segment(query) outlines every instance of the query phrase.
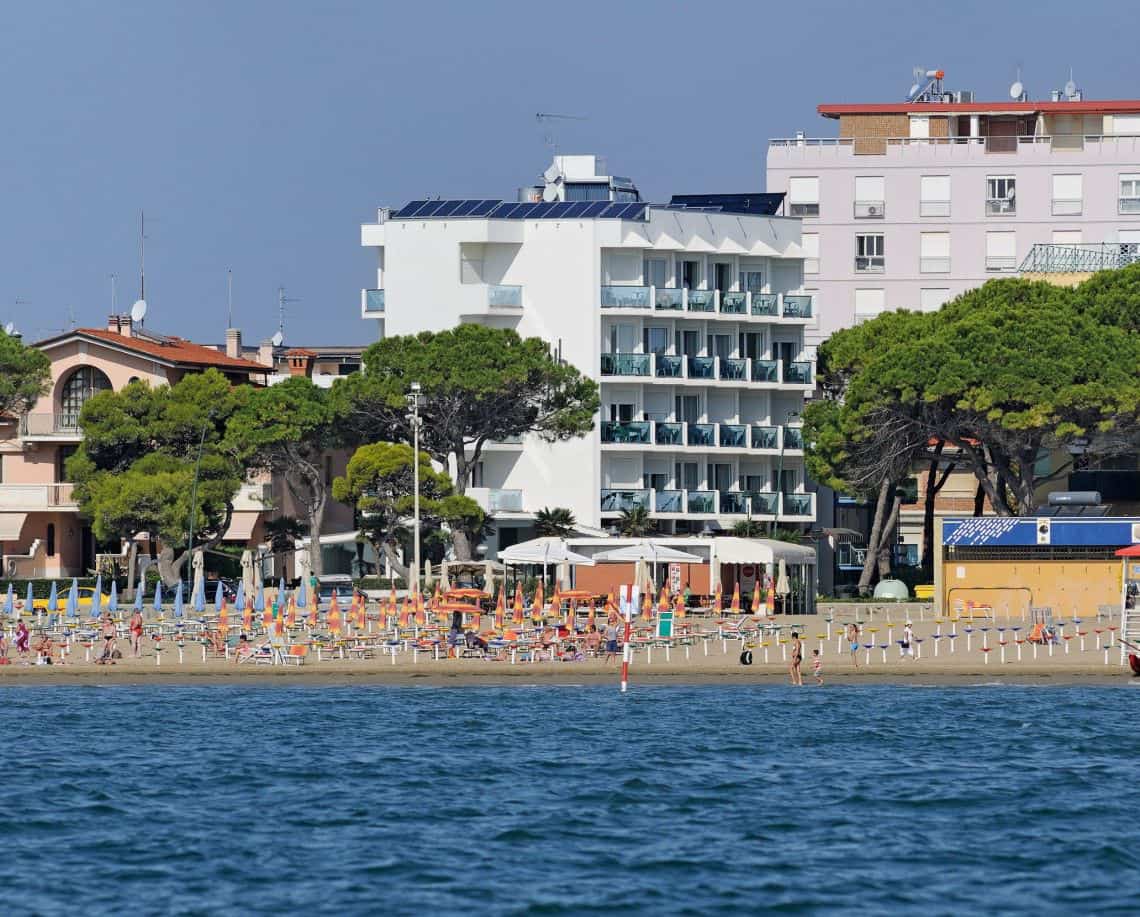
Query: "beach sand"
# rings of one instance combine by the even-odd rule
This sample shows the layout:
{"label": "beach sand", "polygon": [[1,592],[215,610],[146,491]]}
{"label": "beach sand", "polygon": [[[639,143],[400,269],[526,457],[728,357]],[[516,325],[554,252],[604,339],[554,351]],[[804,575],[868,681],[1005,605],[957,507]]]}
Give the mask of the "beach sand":
{"label": "beach sand", "polygon": [[[812,651],[822,648],[825,684],[975,684],[1000,681],[1024,684],[1131,684],[1131,673],[1116,647],[1105,654],[1103,646],[1112,634],[1100,623],[1102,648],[1098,650],[1093,622],[1085,624],[1084,650],[1072,624],[1065,628],[1069,653],[1058,645],[1050,658],[1047,648],[1038,648],[1036,661],[1030,644],[1022,644],[1019,662],[1014,636],[1023,638],[1028,629],[1023,622],[957,623],[952,654],[948,636],[939,638],[939,655],[935,658],[933,632],[949,633],[952,624],[915,621],[915,633],[921,640],[921,657],[901,659],[896,641],[902,636],[901,622],[869,622],[864,629],[863,642],[876,642],[868,665],[866,649],[860,649],[858,669],[852,664],[847,645],[838,640],[839,624],[833,624],[831,639],[818,639],[827,632],[827,622],[815,616],[776,621],[797,627],[805,635],[804,688],[815,687],[811,667]],[[432,659],[423,653],[417,663],[401,655],[394,665],[390,658],[316,660],[312,653],[302,666],[238,664],[213,658],[203,663],[199,645],[187,643],[181,665],[175,647],[167,646],[158,665],[151,649],[139,661],[128,658],[107,666],[84,662],[83,647],[74,647],[66,665],[38,666],[21,664],[11,652],[12,665],[0,666],[0,685],[69,684],[342,684],[447,685],[618,684],[620,666],[599,661],[518,663],[465,659]],[[763,646],[753,646],[754,665],[740,664],[741,641],[712,639],[685,649],[673,648],[667,661],[663,647],[654,649],[650,660],[640,651],[630,668],[630,684],[788,684],[783,647],[770,637],[766,665]],[[998,640],[1007,640],[1004,665]],[[982,653],[983,627],[990,652]],[[884,658],[881,644],[893,640]],[[966,626],[973,627],[967,651]]]}

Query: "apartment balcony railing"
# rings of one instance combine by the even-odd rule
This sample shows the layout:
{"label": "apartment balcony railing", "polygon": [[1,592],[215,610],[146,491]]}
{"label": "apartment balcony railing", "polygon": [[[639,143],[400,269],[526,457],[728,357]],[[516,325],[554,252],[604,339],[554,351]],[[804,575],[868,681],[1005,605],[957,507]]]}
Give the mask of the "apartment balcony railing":
{"label": "apartment balcony railing", "polygon": [[774,452],[795,452],[804,450],[802,427],[755,425],[732,423],[683,422],[659,420],[636,421],[601,421],[600,426],[600,441],[606,445],[658,446],[675,448],[730,449],[746,449]]}
{"label": "apartment balcony railing", "polygon": [[719,367],[719,379],[729,381],[747,381],[749,377],[749,369],[748,360],[744,358],[730,358],[722,357],[717,360]]}
{"label": "apartment balcony railing", "polygon": [[697,312],[715,312],[717,299],[715,291],[709,290],[688,290],[687,299],[687,305],[688,311]]}
{"label": "apartment balcony railing", "polygon": [[783,317],[788,318],[809,319],[812,315],[812,296],[804,294],[783,294]]}
{"label": "apartment balcony railing", "polygon": [[950,272],[951,262],[949,257],[920,257],[920,273],[945,273]]}
{"label": "apartment balcony railing", "polygon": [[1058,216],[1081,215],[1083,208],[1083,200],[1079,199],[1052,199],[1052,214]]}
{"label": "apartment balcony railing", "polygon": [[1140,213],[1140,197],[1120,197],[1118,200],[1118,212],[1121,214],[1133,214]]}
{"label": "apartment balcony railing", "polygon": [[813,364],[808,361],[793,361],[784,365],[783,370],[783,383],[806,385],[812,384]]}
{"label": "apartment balcony railing", "polygon": [[716,375],[715,357],[689,357],[687,361],[687,377],[694,379],[714,379]]}
{"label": "apartment balcony railing", "polygon": [[856,256],[854,260],[854,270],[858,273],[881,273],[885,272],[885,256]]}
{"label": "apartment balcony railing", "polygon": [[523,308],[523,287],[518,285],[511,285],[493,284],[487,286],[488,306],[492,308]]}
{"label": "apartment balcony railing", "polygon": [[754,292],[750,294],[751,304],[751,314],[758,316],[775,316],[779,314],[778,294],[766,293],[758,293]]}
{"label": "apartment balcony railing", "polygon": [[919,217],[943,218],[951,216],[951,202],[948,200],[920,200],[919,209]]}
{"label": "apartment balcony railing", "polygon": [[1016,200],[1011,198],[988,198],[986,201],[986,215],[991,216],[1011,216],[1016,215]]}
{"label": "apartment balcony railing", "polygon": [[714,514],[717,506],[716,491],[690,490],[686,492],[686,512],[692,514]]}
{"label": "apartment balcony railing", "polygon": [[79,415],[75,413],[35,413],[21,415],[20,424],[20,432],[23,437],[52,437],[56,436],[68,438],[80,437],[82,433],[79,423]]}
{"label": "apartment balcony railing", "polygon": [[683,311],[684,307],[684,290],[679,288],[655,288],[654,304],[655,310],[662,311]]}
{"label": "apartment balcony railing", "polygon": [[600,426],[601,443],[622,444],[650,444],[650,421],[633,421],[625,422],[603,421]]}
{"label": "apartment balcony railing", "polygon": [[818,218],[820,213],[820,206],[818,202],[789,202],[788,207],[789,215],[793,217],[810,218]]}
{"label": "apartment balcony railing", "polygon": [[680,490],[655,490],[653,504],[655,513],[683,513],[685,509],[685,493]]}
{"label": "apartment balcony railing", "polygon": [[654,376],[661,378],[684,378],[684,357],[657,353],[654,359]]}
{"label": "apartment balcony railing", "polygon": [[488,492],[488,504],[491,512],[523,512],[523,492],[519,489],[512,489],[490,488]]}
{"label": "apartment balcony railing", "polygon": [[[842,155],[860,157],[866,155],[914,155],[937,160],[987,158],[989,154],[1008,154],[1034,150],[1067,152],[1089,148],[1128,153],[1140,152],[1140,139],[1137,135],[1055,134],[1049,135],[993,136],[959,136],[922,138],[904,137],[809,137],[775,138],[769,140],[769,147],[800,150],[806,156]],[[818,210],[814,213],[797,213],[791,207],[818,207],[817,203],[789,205],[789,216],[818,215]]]}
{"label": "apartment balcony railing", "polygon": [[650,491],[646,489],[601,489],[600,508],[602,512],[615,512],[630,511],[636,508],[650,509]]}
{"label": "apartment balcony railing", "polygon": [[651,302],[651,288],[647,286],[635,286],[610,285],[601,287],[601,308],[630,308],[649,309]]}
{"label": "apartment balcony railing", "polygon": [[804,450],[804,445],[803,432],[801,427],[785,426],[783,429],[783,449],[788,450]]}
{"label": "apartment balcony railing", "polygon": [[712,447],[716,445],[717,441],[716,425],[711,423],[688,423],[687,428],[686,444],[691,447]]}
{"label": "apartment balcony railing", "polygon": [[719,510],[722,514],[733,515],[743,515],[749,513],[751,506],[748,493],[721,491],[719,494]]}
{"label": "apartment balcony railing", "polygon": [[814,494],[803,494],[781,493],[780,498],[780,517],[814,517]]}
{"label": "apartment balcony railing", "polygon": [[751,448],[758,450],[777,450],[779,447],[779,428],[775,426],[761,426],[755,425],[751,427],[750,440]]}
{"label": "apartment balcony railing", "polygon": [[1021,273],[1081,273],[1120,268],[1140,261],[1140,243],[1095,243],[1064,245],[1057,244],[1039,243],[1033,245],[1020,266]]}
{"label": "apartment balcony railing", "polygon": [[658,445],[671,446],[682,446],[685,441],[685,433],[684,424],[679,422],[660,422],[654,422],[654,443]]}
{"label": "apartment balcony railing", "polygon": [[854,219],[883,219],[885,216],[885,202],[881,200],[875,201],[854,201]]}
{"label": "apartment balcony railing", "polygon": [[754,491],[749,493],[751,504],[751,511],[754,516],[776,516],[779,502],[777,493],[767,492],[758,492]]}
{"label": "apartment balcony railing", "polygon": [[724,448],[748,448],[748,427],[744,425],[719,423],[718,439],[719,445]]}
{"label": "apartment balcony railing", "polygon": [[73,492],[75,484],[69,483],[47,483],[45,484],[0,484],[0,509],[32,511],[57,508],[64,509],[77,508]]}
{"label": "apartment balcony railing", "polygon": [[746,314],[748,309],[747,294],[742,292],[724,292],[720,298],[720,312],[723,314]]}
{"label": "apartment balcony railing", "polygon": [[752,381],[769,382],[777,382],[779,378],[779,372],[780,368],[778,360],[773,360],[753,359],[751,368],[752,374]]}
{"label": "apartment balcony railing", "polygon": [[364,294],[363,311],[366,314],[381,314],[385,312],[385,291],[382,289],[367,289]]}
{"label": "apartment balcony railing", "polygon": [[650,354],[612,353],[602,353],[601,358],[601,375],[641,377],[650,375]]}

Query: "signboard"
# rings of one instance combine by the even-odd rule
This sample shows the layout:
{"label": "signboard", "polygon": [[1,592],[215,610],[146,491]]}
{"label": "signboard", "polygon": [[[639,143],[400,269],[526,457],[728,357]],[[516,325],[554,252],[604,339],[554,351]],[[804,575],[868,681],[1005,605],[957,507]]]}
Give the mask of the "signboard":
{"label": "signboard", "polygon": [[675,562],[669,563],[669,574],[670,590],[672,594],[676,595],[682,591],[681,570],[681,565]]}
{"label": "signboard", "polygon": [[673,611],[662,611],[658,613],[657,624],[657,637],[670,638],[673,634]]}
{"label": "signboard", "polygon": [[977,547],[982,546],[1084,546],[1121,547],[1140,542],[1136,537],[1140,532],[1140,520],[1130,517],[972,517],[944,520],[942,541],[945,546]]}

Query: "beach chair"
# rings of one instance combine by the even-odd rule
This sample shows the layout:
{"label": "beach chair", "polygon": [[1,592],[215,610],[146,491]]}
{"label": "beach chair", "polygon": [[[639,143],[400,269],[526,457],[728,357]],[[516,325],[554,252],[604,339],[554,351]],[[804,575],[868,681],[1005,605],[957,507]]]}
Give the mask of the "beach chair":
{"label": "beach chair", "polygon": [[275,664],[277,655],[271,644],[263,643],[255,648],[252,653],[238,660],[239,664],[252,663],[256,665],[263,664]]}
{"label": "beach chair", "polygon": [[283,665],[303,665],[309,652],[309,648],[307,644],[294,644],[286,647],[280,655],[280,660]]}

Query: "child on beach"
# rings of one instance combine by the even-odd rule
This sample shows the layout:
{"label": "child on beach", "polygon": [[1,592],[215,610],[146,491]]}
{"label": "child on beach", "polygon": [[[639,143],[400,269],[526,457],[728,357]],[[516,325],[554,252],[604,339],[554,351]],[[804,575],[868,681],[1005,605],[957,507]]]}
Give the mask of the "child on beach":
{"label": "child on beach", "polygon": [[822,686],[824,683],[822,676],[822,658],[818,649],[814,649],[813,652],[812,666],[816,684],[818,686]]}
{"label": "child on beach", "polygon": [[616,662],[616,658],[619,651],[618,646],[618,627],[616,621],[616,616],[612,616],[607,624],[605,633],[606,647],[606,652],[605,663]]}
{"label": "child on beach", "polygon": [[855,668],[859,668],[858,657],[860,633],[858,625],[853,622],[847,627],[847,636],[849,641],[851,658]]}

